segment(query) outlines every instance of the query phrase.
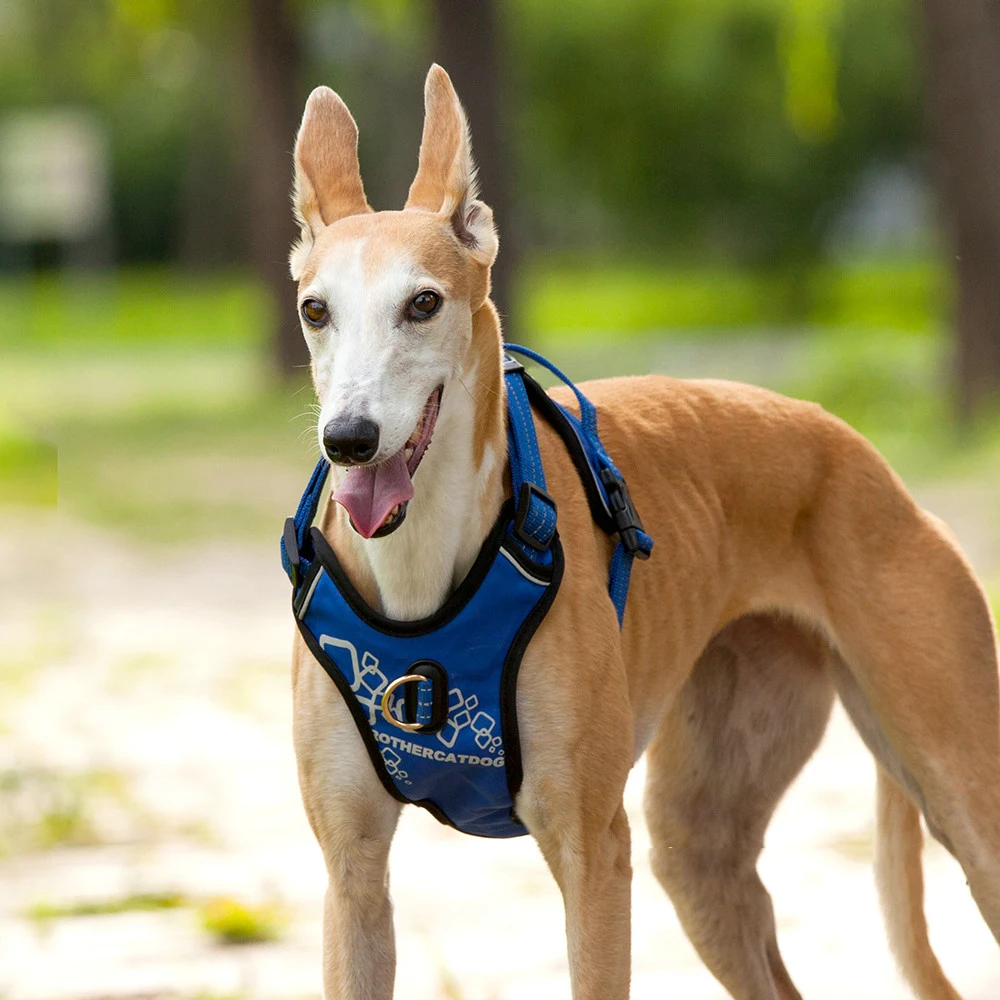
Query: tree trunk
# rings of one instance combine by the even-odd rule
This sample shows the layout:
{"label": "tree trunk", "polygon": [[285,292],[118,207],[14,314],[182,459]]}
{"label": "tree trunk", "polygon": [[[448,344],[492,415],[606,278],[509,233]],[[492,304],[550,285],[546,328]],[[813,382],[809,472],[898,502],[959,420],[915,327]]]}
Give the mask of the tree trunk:
{"label": "tree trunk", "polygon": [[252,258],[258,279],[269,294],[272,305],[272,350],[279,372],[288,377],[308,364],[308,355],[296,316],[294,290],[287,263],[290,246],[298,231],[293,223],[289,198],[293,165],[291,153],[299,116],[299,47],[289,0],[249,0],[251,114],[250,233]]}
{"label": "tree trunk", "polygon": [[506,129],[504,98],[507,89],[500,52],[501,40],[497,0],[435,0],[434,58],[450,75],[468,116],[483,201],[492,207],[500,238],[500,252],[493,269],[493,298],[504,319],[505,335],[511,337],[512,285],[520,251],[518,229],[509,197],[509,167],[513,151]]}
{"label": "tree trunk", "polygon": [[956,329],[959,415],[968,422],[988,404],[1000,402],[1000,4],[995,0],[923,0],[926,62],[926,104],[940,194],[954,254],[957,283]]}

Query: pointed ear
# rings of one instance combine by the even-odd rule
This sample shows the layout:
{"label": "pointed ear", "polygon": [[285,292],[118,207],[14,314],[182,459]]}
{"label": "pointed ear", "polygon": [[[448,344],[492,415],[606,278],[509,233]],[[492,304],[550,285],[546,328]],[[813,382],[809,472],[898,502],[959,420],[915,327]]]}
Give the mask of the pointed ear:
{"label": "pointed ear", "polygon": [[405,208],[427,211],[443,215],[449,219],[457,237],[479,262],[488,265],[494,261],[498,246],[491,209],[477,199],[476,169],[472,158],[471,143],[465,115],[448,74],[435,63],[429,71],[425,85],[425,118],[417,172],[410,188]]}
{"label": "pointed ear", "polygon": [[295,215],[302,229],[302,240],[293,248],[291,261],[293,278],[297,279],[313,241],[321,229],[346,216],[371,212],[363,189],[357,153],[358,130],[353,118],[341,98],[328,87],[317,87],[307,100],[295,147],[295,173],[293,203]]}

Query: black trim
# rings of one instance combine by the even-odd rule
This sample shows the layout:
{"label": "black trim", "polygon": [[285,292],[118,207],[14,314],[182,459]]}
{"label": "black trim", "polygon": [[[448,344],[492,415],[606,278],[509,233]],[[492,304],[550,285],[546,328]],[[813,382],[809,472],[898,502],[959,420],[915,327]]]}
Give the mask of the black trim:
{"label": "black trim", "polygon": [[[474,595],[490,570],[514,513],[514,502],[509,500],[504,503],[497,520],[483,544],[469,573],[440,609],[429,616],[415,621],[396,621],[368,606],[355,589],[340,565],[331,546],[317,527],[311,527],[310,534],[318,558],[353,612],[372,628],[386,635],[412,637],[430,633],[446,624],[458,615]],[[551,567],[531,562],[530,573],[544,581],[551,572]]]}
{"label": "black trim", "polygon": [[557,531],[553,538],[550,549],[552,553],[552,578],[546,590],[520,627],[505,658],[500,681],[501,729],[505,751],[505,771],[509,795],[512,803],[511,818],[516,821],[513,804],[522,783],[523,775],[516,702],[517,679],[524,652],[552,604],[561,584],[564,568],[563,548]]}
{"label": "black trim", "polygon": [[556,432],[562,440],[576,468],[587,498],[592,519],[607,534],[616,535],[616,528],[595,479],[595,473],[590,464],[577,433],[557,404],[532,377],[525,373],[522,377],[532,406]]}
{"label": "black trim", "polygon": [[290,567],[290,579],[293,587],[297,586],[299,580],[300,554],[297,539],[297,530],[293,516],[285,519],[282,542],[283,540],[284,551]]}

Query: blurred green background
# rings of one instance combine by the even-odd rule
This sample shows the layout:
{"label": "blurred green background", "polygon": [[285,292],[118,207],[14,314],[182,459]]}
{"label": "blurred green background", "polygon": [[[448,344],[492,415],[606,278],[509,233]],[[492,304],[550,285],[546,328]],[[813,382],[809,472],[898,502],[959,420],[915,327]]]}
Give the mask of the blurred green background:
{"label": "blurred green background", "polygon": [[[205,491],[187,462],[193,453],[291,458],[288,445],[307,424],[309,391],[300,385],[304,355],[283,260],[294,231],[286,203],[294,129],[306,93],[321,81],[338,88],[360,122],[363,174],[375,207],[399,206],[415,166],[421,119],[421,81],[432,57],[449,68],[468,107],[487,200],[495,205],[503,242],[495,289],[511,335],[554,353],[577,376],[646,370],[742,377],[820,401],[871,435],[893,460],[921,474],[992,441],[991,394],[961,376],[962,324],[951,321],[962,286],[949,265],[953,247],[937,223],[953,206],[935,190],[934,159],[948,153],[926,128],[922,8],[908,0],[618,0],[482,0],[217,0],[4,0],[0,5],[0,241],[0,498],[27,503],[62,502],[84,517],[178,535],[248,527],[222,495],[217,510],[195,498]],[[149,497],[143,464],[155,448],[157,469],[173,461],[190,491]],[[996,340],[981,321],[965,340]],[[301,467],[308,465],[309,432],[300,435]],[[69,185],[66,209],[50,193]]]}
{"label": "blurred green background", "polygon": [[[417,164],[424,76],[432,59],[448,69],[468,110],[485,200],[494,206],[502,240],[494,287],[509,336],[546,352],[575,378],[645,372],[743,379],[817,401],[871,437],[925,503],[950,522],[989,587],[1000,591],[1000,124],[1000,30],[983,0],[347,0],[0,0],[0,801],[0,996],[21,997],[5,978],[4,959],[76,970],[100,937],[31,937],[25,926],[142,911],[144,934],[109,945],[117,956],[176,946],[165,930],[177,910],[201,905],[246,924],[259,897],[257,940],[286,934],[266,889],[246,891],[266,868],[291,902],[288,967],[318,974],[320,865],[298,809],[287,731],[286,609],[275,539],[316,458],[313,399],[286,260],[295,232],[288,199],[295,131],[307,93],[321,82],[339,91],[358,120],[364,185],[374,208],[400,208]],[[275,816],[287,824],[272,839],[306,874],[265,866],[258,842]],[[58,996],[105,996],[98,969]],[[233,779],[250,757],[264,776],[249,791]],[[186,937],[173,952],[178,969],[196,960]],[[77,851],[107,850],[96,862],[85,879]],[[18,859],[39,855],[34,882],[17,869]],[[233,981],[222,995],[274,995]],[[197,865],[170,855],[178,843],[198,855]],[[162,996],[218,995],[202,985]],[[461,996],[443,971],[439,996]]]}

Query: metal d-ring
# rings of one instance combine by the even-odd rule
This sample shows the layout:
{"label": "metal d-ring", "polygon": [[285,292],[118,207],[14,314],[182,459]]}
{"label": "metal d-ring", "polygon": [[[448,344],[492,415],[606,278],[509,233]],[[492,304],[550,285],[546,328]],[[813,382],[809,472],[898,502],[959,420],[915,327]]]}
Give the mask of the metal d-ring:
{"label": "metal d-ring", "polygon": [[396,689],[407,683],[416,683],[430,679],[424,675],[410,674],[399,677],[390,683],[384,691],[381,702],[381,712],[386,721],[396,727],[409,732],[415,732],[424,729],[424,723],[408,723],[399,721],[390,714],[389,705],[389,699]]}

